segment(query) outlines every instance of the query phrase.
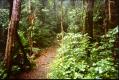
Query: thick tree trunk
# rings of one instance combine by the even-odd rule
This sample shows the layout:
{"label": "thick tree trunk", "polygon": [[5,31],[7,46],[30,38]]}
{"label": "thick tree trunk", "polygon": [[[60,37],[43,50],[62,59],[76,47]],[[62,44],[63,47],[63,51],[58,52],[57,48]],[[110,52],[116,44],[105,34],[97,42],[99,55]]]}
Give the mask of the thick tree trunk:
{"label": "thick tree trunk", "polygon": [[9,23],[8,30],[7,40],[5,54],[4,60],[6,69],[7,69],[8,74],[8,78],[10,73],[11,72],[12,64],[12,58],[14,50],[15,44],[15,40],[17,27],[19,23],[20,17],[21,2],[21,0],[13,0],[13,5],[11,19]]}
{"label": "thick tree trunk", "polygon": [[[114,49],[113,53],[114,61],[116,64],[119,63],[118,60],[119,60],[119,0],[113,0],[114,2],[113,6],[114,5],[115,5],[115,9],[113,10],[116,10],[112,12],[113,14],[111,14],[115,16],[114,20],[113,18],[112,21],[114,21],[114,25],[115,23],[114,27],[118,26],[118,31],[114,45]],[[119,64],[118,65],[118,70],[119,68]],[[114,13],[114,12],[115,12],[116,13]],[[112,15],[112,17],[113,17],[113,16]]]}
{"label": "thick tree trunk", "polygon": [[104,6],[105,10],[104,8],[105,13],[104,17],[105,15],[103,22],[103,26],[105,34],[107,33],[109,26],[109,12],[108,8],[109,10],[108,6],[110,6],[108,4],[109,0],[105,0]]}
{"label": "thick tree trunk", "polygon": [[93,10],[94,4],[94,0],[86,0],[87,8],[86,12],[85,25],[85,30],[87,34],[88,32],[88,34],[93,40]]}
{"label": "thick tree trunk", "polygon": [[108,0],[108,5],[109,19],[109,23],[113,26],[111,28],[115,27],[118,23],[119,25],[118,19],[119,21],[119,12],[118,14],[119,6],[119,0]]}
{"label": "thick tree trunk", "polygon": [[[19,35],[17,31],[16,32],[16,40],[18,43],[23,54],[24,62],[24,63],[28,63],[29,66],[30,64],[30,63],[28,59],[27,58],[26,51],[25,53],[24,47],[22,43]],[[11,18],[13,5],[13,0],[8,0],[9,2],[10,8],[9,17],[9,21]]]}
{"label": "thick tree trunk", "polygon": [[116,11],[116,16],[117,20],[116,23],[119,27],[119,0],[117,0],[115,1],[116,9],[117,13]]}

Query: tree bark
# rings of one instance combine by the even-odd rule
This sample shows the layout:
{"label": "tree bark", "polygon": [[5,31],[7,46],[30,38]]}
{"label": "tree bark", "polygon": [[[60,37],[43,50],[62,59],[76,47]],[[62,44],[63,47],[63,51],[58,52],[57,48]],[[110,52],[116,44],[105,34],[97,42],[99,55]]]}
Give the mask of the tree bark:
{"label": "tree bark", "polygon": [[115,1],[116,9],[116,16],[117,20],[116,23],[119,27],[119,0],[117,0]]}
{"label": "tree bark", "polygon": [[[30,63],[28,59],[27,58],[26,51],[25,53],[24,47],[22,43],[19,35],[17,31],[16,32],[16,40],[18,43],[23,54],[24,62],[24,63],[28,63],[29,66],[30,64]],[[11,18],[13,5],[13,0],[8,0],[9,2],[10,7],[9,16],[9,21]],[[30,8],[31,10],[31,7]]]}
{"label": "tree bark", "polygon": [[93,10],[94,4],[94,0],[86,0],[86,3],[87,7],[86,12],[85,25],[85,30],[87,34],[88,32],[88,34],[93,40]]}
{"label": "tree bark", "polygon": [[104,5],[104,15],[105,13],[104,17],[105,15],[103,22],[104,33],[106,34],[108,30],[109,26],[109,16],[108,12],[109,14],[108,8],[109,10],[108,5],[109,7],[108,2],[110,0],[105,0]]}
{"label": "tree bark", "polygon": [[[113,26],[115,27],[116,26],[119,24],[118,19],[119,21],[119,12],[118,14],[119,8],[119,0],[108,0],[108,5],[109,19],[109,23]],[[113,28],[112,26],[111,28]]]}
{"label": "tree bark", "polygon": [[8,78],[10,73],[11,72],[12,64],[12,59],[15,45],[16,32],[18,24],[19,24],[20,16],[21,4],[21,0],[13,0],[13,5],[11,19],[9,23],[8,30],[7,40],[5,54],[4,60],[6,69],[8,74]]}

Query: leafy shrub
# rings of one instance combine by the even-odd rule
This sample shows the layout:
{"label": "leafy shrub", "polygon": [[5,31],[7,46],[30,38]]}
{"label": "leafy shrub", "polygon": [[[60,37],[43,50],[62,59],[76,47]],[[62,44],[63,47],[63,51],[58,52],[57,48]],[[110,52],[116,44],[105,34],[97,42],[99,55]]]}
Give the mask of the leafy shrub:
{"label": "leafy shrub", "polygon": [[113,53],[112,50],[114,47],[114,45],[113,45],[115,41],[116,37],[115,35],[116,35],[118,31],[117,26],[115,29],[111,30],[105,35],[101,36],[101,41],[99,42],[94,42],[96,43],[92,44],[91,55],[90,59],[92,62],[92,64],[90,68],[89,69],[89,73],[84,77],[87,78],[107,78],[111,79],[109,78],[113,79],[118,78],[118,73],[116,68],[118,67],[118,64],[115,64],[114,66],[113,55],[112,57]]}
{"label": "leafy shrub", "polygon": [[44,47],[45,47],[50,45],[52,40],[54,39],[55,33],[52,28],[49,28],[49,26],[44,26],[46,27],[35,27],[33,36],[34,44],[35,45],[43,48]]}
{"label": "leafy shrub", "polygon": [[59,78],[63,79],[66,78],[70,78],[74,79],[79,78],[83,78],[84,74],[79,72],[85,72],[86,68],[88,68],[87,65],[86,60],[87,56],[86,58],[87,51],[86,53],[88,46],[89,48],[89,43],[87,35],[82,35],[78,33],[74,34],[76,33],[67,33],[63,40],[63,43],[62,43],[60,48],[58,50],[58,54],[55,61],[54,62],[51,67],[51,72],[49,74],[50,78],[55,78],[55,79]]}
{"label": "leafy shrub", "polygon": [[0,25],[4,26],[2,27],[7,27],[9,15],[8,12],[9,14],[9,10],[5,9],[0,9]]}
{"label": "leafy shrub", "polygon": [[81,31],[81,33],[85,25],[84,22],[85,24],[85,18],[86,14],[84,8],[82,7],[77,7],[79,8],[71,9],[70,11],[70,8],[68,14],[67,12],[68,17],[68,21],[69,27],[68,28],[68,32],[75,32],[73,33],[77,32]]}
{"label": "leafy shrub", "polygon": [[[61,43],[59,50],[58,48],[58,53],[56,58],[52,64],[51,65],[51,69],[49,73],[49,78],[54,79],[101,79],[99,78],[104,79],[114,79],[118,77],[118,73],[116,69],[117,65],[116,66],[113,62],[112,52],[113,44],[115,40],[115,36],[114,36],[116,33],[115,29],[111,31],[104,37],[104,36],[101,37],[101,41],[99,42],[90,43],[89,41],[89,37],[85,34],[83,35],[79,33],[67,33],[64,38],[62,44]],[[90,53],[90,57],[86,55]]]}
{"label": "leafy shrub", "polygon": [[28,47],[28,41],[25,36],[23,31],[19,31],[18,33],[20,37],[21,41],[21,43],[22,43],[24,47]]}
{"label": "leafy shrub", "polygon": [[0,61],[0,79],[5,79],[7,76],[7,74],[4,66],[2,61]]}
{"label": "leafy shrub", "polygon": [[74,25],[72,23],[70,26],[69,24],[68,31],[68,32],[72,32],[76,33],[80,30],[79,29],[77,25],[72,26]]}

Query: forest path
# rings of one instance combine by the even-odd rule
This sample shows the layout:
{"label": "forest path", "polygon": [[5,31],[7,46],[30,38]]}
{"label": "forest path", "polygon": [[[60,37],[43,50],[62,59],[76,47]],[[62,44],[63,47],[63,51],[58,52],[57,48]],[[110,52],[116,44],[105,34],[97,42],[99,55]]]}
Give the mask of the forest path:
{"label": "forest path", "polygon": [[40,54],[42,55],[40,56],[36,59],[36,66],[31,70],[26,72],[22,72],[22,73],[16,76],[15,75],[16,79],[47,79],[48,78],[47,74],[49,69],[49,62],[50,64],[55,57],[56,56],[56,52],[57,46],[51,46],[51,47],[44,49]]}

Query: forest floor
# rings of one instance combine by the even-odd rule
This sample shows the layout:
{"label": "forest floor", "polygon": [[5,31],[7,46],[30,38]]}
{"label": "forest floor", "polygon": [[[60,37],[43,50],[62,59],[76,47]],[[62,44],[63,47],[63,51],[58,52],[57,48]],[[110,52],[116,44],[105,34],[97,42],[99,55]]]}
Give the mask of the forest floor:
{"label": "forest floor", "polygon": [[45,49],[40,53],[38,54],[42,54],[36,59],[36,65],[32,70],[25,72],[23,72],[19,74],[16,76],[15,75],[15,79],[47,79],[48,78],[47,74],[49,70],[49,63],[51,63],[55,57],[56,56],[56,52],[57,46],[52,46],[50,47]]}

